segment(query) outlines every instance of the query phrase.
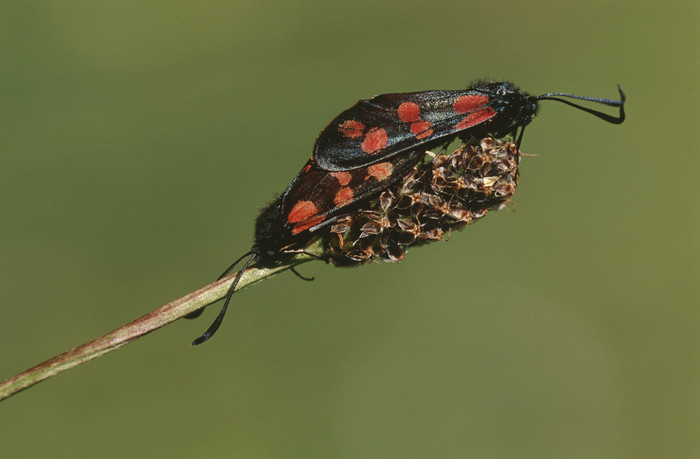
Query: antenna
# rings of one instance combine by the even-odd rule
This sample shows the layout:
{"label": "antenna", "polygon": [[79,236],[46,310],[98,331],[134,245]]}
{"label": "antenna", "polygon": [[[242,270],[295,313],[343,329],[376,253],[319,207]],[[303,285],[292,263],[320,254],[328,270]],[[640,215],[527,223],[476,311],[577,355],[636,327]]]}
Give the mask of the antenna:
{"label": "antenna", "polygon": [[[620,101],[615,100],[580,96],[566,93],[550,93],[535,97],[538,100],[553,100],[561,102],[592,114],[595,116],[613,124],[620,124],[625,120],[624,105],[626,97],[620,85],[616,85],[620,94]],[[620,107],[619,117],[617,117],[589,108],[580,105],[564,99],[559,98],[564,97],[592,102],[598,103],[610,106]]]}
{"label": "antenna", "polygon": [[214,321],[206,331],[206,332],[192,342],[191,345],[198,345],[208,340],[218,329],[220,327],[233,294],[243,274],[251,263],[253,261],[257,258],[256,254],[251,250],[237,260],[221,275],[219,279],[224,277],[244,258],[250,255],[250,257],[238,273],[227,293],[225,298],[225,302],[220,312]]}

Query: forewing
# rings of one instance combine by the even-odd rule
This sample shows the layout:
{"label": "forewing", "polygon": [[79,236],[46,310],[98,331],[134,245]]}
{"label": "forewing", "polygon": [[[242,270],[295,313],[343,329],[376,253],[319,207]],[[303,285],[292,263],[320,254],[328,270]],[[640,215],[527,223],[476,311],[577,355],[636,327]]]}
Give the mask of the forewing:
{"label": "forewing", "polygon": [[474,125],[482,123],[496,115],[496,111],[489,105],[489,96],[480,92],[469,90],[454,91],[432,91],[386,94],[360,101],[334,119],[321,133],[314,147],[312,158],[320,168],[329,171],[348,171],[383,161],[400,153],[422,148],[447,140]]}
{"label": "forewing", "polygon": [[285,192],[283,212],[287,220],[287,229],[292,236],[306,231],[313,231],[331,222],[336,217],[355,210],[358,204],[379,194],[381,190],[404,177],[424,155],[424,151],[414,150],[405,155],[399,156],[360,168],[351,170],[331,172],[322,169],[311,159]]}

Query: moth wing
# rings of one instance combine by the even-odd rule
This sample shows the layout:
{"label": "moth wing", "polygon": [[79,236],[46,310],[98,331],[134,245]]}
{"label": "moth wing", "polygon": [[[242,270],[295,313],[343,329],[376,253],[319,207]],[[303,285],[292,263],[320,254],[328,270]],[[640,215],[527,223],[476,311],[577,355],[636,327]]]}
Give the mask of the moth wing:
{"label": "moth wing", "polygon": [[[482,123],[497,113],[490,107],[488,95],[473,90],[440,91],[441,90],[410,93],[397,93],[380,95],[370,99],[362,100],[336,117],[321,133],[314,146],[312,158],[320,168],[329,171],[342,171],[355,169],[386,160],[400,153],[416,149],[426,149],[445,141],[471,125]],[[467,118],[476,122],[469,125]]]}
{"label": "moth wing", "polygon": [[286,224],[291,234],[295,235],[308,230],[313,231],[332,222],[337,217],[351,211],[354,205],[376,196],[385,188],[405,176],[411,169],[425,154],[423,150],[413,150],[407,154],[360,168],[346,171],[329,172],[320,168],[311,159],[283,194],[284,206],[282,211],[286,218]]}

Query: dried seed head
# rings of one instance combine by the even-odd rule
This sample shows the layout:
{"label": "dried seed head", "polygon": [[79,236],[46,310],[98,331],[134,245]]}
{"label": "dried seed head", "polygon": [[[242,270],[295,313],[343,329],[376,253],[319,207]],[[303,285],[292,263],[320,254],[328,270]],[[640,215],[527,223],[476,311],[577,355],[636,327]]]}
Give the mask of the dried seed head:
{"label": "dried seed head", "polygon": [[485,216],[489,210],[502,208],[509,202],[517,186],[518,176],[519,153],[514,144],[487,137],[474,144],[464,144],[449,154],[439,154],[433,160],[419,163],[402,180],[383,191],[381,195],[350,214],[338,218],[333,226],[328,227],[324,236],[328,245],[328,261],[338,265],[354,265],[381,259],[386,261],[397,262],[404,258],[407,248],[446,238],[452,230],[459,230]]}

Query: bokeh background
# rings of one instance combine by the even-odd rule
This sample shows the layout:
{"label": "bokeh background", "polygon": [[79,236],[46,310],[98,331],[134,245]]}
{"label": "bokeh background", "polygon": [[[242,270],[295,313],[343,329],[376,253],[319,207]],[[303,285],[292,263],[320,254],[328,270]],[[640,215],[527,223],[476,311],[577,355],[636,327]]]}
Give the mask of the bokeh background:
{"label": "bokeh background", "polygon": [[315,263],[301,269],[317,281],[308,284],[286,273],[237,295],[219,334],[203,347],[191,348],[188,343],[206,329],[218,309],[214,307],[198,320],[177,322],[122,349],[27,390],[0,405],[0,442],[4,457],[581,457],[700,457],[700,296],[698,166],[700,8],[698,2],[383,1],[130,1],[102,1],[0,2],[0,380],[96,337],[209,282],[251,245],[252,228],[259,207],[285,188],[307,159],[316,136],[333,117],[359,99],[386,92],[463,88],[475,78],[509,79],[537,95],[555,90],[615,99],[617,82],[628,92],[628,121],[617,127],[558,103],[545,103],[524,137],[524,157],[515,212],[499,211],[443,243],[412,250],[404,262],[343,269]]}

